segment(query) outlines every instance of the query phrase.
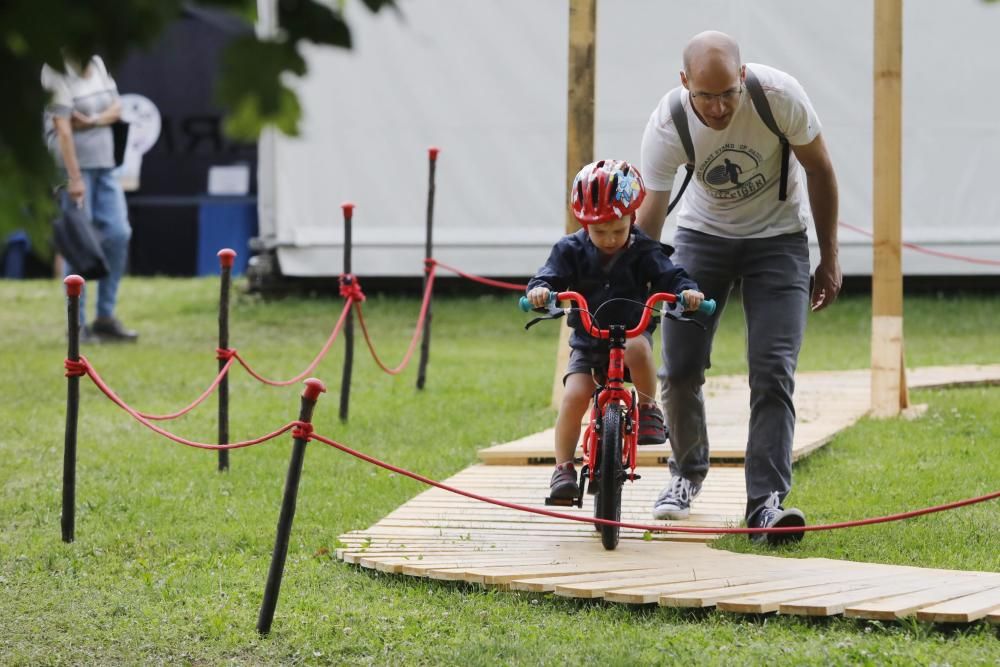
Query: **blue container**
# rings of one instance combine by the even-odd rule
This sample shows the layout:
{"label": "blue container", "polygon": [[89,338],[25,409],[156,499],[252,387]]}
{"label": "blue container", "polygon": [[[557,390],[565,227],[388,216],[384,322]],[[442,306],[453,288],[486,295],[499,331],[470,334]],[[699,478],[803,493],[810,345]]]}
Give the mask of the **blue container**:
{"label": "blue container", "polygon": [[24,231],[16,231],[8,236],[0,260],[2,267],[2,277],[8,279],[22,279],[25,274],[25,263],[31,248],[30,240]]}
{"label": "blue container", "polygon": [[218,201],[204,200],[200,203],[198,215],[197,275],[219,275],[221,271],[217,252],[224,248],[231,248],[237,252],[232,271],[232,275],[240,275],[245,272],[250,254],[249,241],[258,234],[258,222],[256,198],[234,198],[230,200],[221,199]]}

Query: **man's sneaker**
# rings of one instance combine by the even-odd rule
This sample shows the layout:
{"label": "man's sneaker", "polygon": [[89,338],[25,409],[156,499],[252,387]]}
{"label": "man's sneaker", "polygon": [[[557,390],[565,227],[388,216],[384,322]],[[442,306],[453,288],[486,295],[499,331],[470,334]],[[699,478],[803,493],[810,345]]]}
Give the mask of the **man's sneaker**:
{"label": "man's sneaker", "polygon": [[[772,492],[765,504],[748,523],[749,527],[757,528],[802,527],[806,525],[804,514],[796,508],[781,508],[778,492]],[[773,546],[795,541],[801,541],[804,535],[804,531],[792,531],[790,532],[760,533],[752,533],[747,536],[755,543],[766,543]]]}
{"label": "man's sneaker", "polygon": [[654,505],[653,512],[653,517],[658,520],[667,519],[685,519],[689,516],[691,501],[701,492],[701,484],[692,482],[678,475],[673,475],[669,484],[660,493]]}
{"label": "man's sneaker", "polygon": [[125,328],[117,318],[111,317],[98,317],[93,322],[90,328],[93,334],[97,335],[102,340],[112,342],[135,342],[139,336],[136,331]]}
{"label": "man's sneaker", "polygon": [[550,481],[550,497],[556,499],[573,499],[578,498],[580,494],[577,482],[577,474],[574,466],[572,462],[567,462],[556,466]]}
{"label": "man's sneaker", "polygon": [[667,441],[667,433],[662,412],[658,406],[654,403],[648,403],[639,406],[639,427],[637,445],[646,445],[661,444]]}

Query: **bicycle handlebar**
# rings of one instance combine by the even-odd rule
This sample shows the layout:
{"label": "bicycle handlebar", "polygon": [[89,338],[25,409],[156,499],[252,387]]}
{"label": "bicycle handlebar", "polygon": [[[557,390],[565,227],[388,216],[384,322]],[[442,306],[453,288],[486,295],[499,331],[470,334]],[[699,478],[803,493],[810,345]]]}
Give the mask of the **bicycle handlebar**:
{"label": "bicycle handlebar", "polygon": [[[605,339],[609,338],[609,331],[605,329],[596,329],[593,324],[586,299],[579,292],[569,291],[556,293],[550,292],[548,304],[552,307],[557,301],[566,300],[571,300],[576,302],[579,309],[582,324],[594,337]],[[678,303],[684,308],[684,296],[663,292],[659,292],[651,295],[647,298],[641,319],[637,326],[626,331],[626,337],[631,338],[641,334],[647,328],[651,314],[659,302]],[[705,299],[699,306],[698,311],[707,315],[714,314],[716,307],[716,302],[712,299]],[[525,295],[519,298],[519,306],[522,311],[529,312],[533,307]]]}

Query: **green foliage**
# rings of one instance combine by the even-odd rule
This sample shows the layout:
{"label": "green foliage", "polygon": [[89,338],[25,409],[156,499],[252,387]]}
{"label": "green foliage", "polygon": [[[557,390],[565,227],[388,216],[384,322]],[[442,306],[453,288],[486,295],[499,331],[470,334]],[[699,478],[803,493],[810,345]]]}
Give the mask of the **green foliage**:
{"label": "green foliage", "polygon": [[[100,53],[113,69],[132,49],[149,47],[171,21],[177,18],[185,5],[223,8],[253,21],[256,15],[256,0],[138,0],[127,2],[116,0],[6,0],[0,4],[0,76],[10,94],[0,108],[0,240],[17,228],[27,229],[36,248],[48,249],[48,222],[56,211],[48,193],[58,177],[42,140],[41,115],[47,100],[39,82],[43,63],[62,67],[63,51],[81,60]],[[264,125],[272,125],[289,134],[296,134],[301,110],[294,92],[281,81],[286,74],[304,76],[307,68],[299,50],[303,41],[350,49],[350,32],[339,5],[332,7],[315,0],[277,0],[278,32],[272,37],[251,36],[235,42],[226,54],[217,96],[228,113],[225,127],[234,139],[255,140]],[[395,0],[363,0],[363,4],[374,13],[386,6],[394,6]]]}
{"label": "green foliage", "polygon": [[[888,624],[775,616],[760,618],[607,604],[392,576],[339,563],[332,555],[342,532],[369,527],[425,487],[314,443],[308,446],[281,594],[271,636],[262,640],[254,629],[270,558],[290,448],[289,437],[233,453],[230,473],[216,473],[214,453],[177,446],[139,426],[83,379],[79,436],[77,540],[67,545],[58,539],[65,384],[63,376],[65,306],[58,281],[2,281],[0,366],[6,371],[0,389],[0,662],[6,664],[565,664],[581,660],[602,664],[825,665],[997,664],[997,632],[982,623],[945,632],[923,623]],[[438,479],[472,465],[477,448],[551,427],[554,414],[549,408],[558,326],[521,329],[525,319],[510,297],[437,299],[427,389],[415,391],[415,364],[395,378],[378,371],[358,335],[350,419],[342,424],[336,416],[343,345],[338,343],[313,373],[328,383],[313,415],[318,433]],[[864,422],[797,467],[794,497],[814,522],[886,512],[994,490],[998,465],[1000,388],[919,391],[913,399],[930,403],[929,416],[914,422]],[[119,314],[143,334],[138,345],[86,347],[86,356],[125,400],[145,411],[172,412],[198,394],[215,374],[217,280],[126,279]],[[920,566],[997,569],[997,514],[996,502],[898,524],[807,536],[801,546],[778,554],[863,558]],[[339,298],[304,297],[269,302],[238,294],[231,310],[231,344],[265,376],[287,379],[315,356],[342,307]],[[925,297],[907,299],[907,352],[923,364],[995,363],[1000,343],[1000,297],[959,299],[953,317],[941,318],[945,300]],[[802,364],[809,369],[864,366],[870,304],[867,298],[848,298],[811,319]],[[295,417],[301,387],[266,388],[235,368],[230,384],[233,439],[260,435]],[[363,308],[373,337],[387,364],[397,363],[408,345],[419,303],[371,293]],[[744,355],[737,303],[719,331],[714,372],[740,372]],[[189,438],[215,441],[214,397],[186,417],[163,425]],[[735,538],[721,546],[744,550],[747,540]]]}

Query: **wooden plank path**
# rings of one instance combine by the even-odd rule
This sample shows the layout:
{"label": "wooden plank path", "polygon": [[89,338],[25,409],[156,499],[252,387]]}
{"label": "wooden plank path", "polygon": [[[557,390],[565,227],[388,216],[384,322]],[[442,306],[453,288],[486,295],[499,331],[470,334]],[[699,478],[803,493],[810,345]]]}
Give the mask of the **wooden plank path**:
{"label": "wooden plank path", "polygon": [[[772,613],[890,620],[913,616],[927,622],[962,623],[982,620],[1000,625],[1000,572],[952,571],[810,558],[796,559],[718,551],[705,545],[715,534],[650,533],[623,528],[620,546],[612,552],[604,550],[592,524],[516,511],[429,488],[369,528],[341,535],[337,556],[349,563],[386,572],[579,598],[602,598],[610,602],[685,607],[711,607],[730,613]],[[593,499],[588,495],[582,508],[545,508],[543,500],[551,471],[549,465],[529,465],[527,461],[547,462],[552,450],[551,433],[487,449],[500,453],[445,480],[450,485],[496,499],[583,517],[593,517]],[[624,485],[621,520],[640,524],[719,527],[739,526],[744,512],[745,489],[742,465],[715,465],[687,521],[653,522],[650,511],[657,494],[670,478],[664,465],[653,465],[666,451],[639,461],[642,480]],[[796,395],[799,416],[796,443],[800,457],[820,446],[866,413],[870,379],[867,371],[799,374]],[[714,415],[713,457],[738,464],[745,444],[748,395],[743,378],[719,378],[706,391],[709,415]],[[908,371],[910,387],[1000,383],[1000,365],[926,368]],[[718,421],[744,422],[743,429],[727,428]],[[521,458],[509,465],[507,453],[518,449]]]}
{"label": "wooden plank path", "polygon": [[[797,373],[795,395],[797,419],[792,460],[798,460],[830,441],[839,432],[850,426],[867,414],[870,404],[870,370]],[[707,412],[709,440],[711,444],[710,457],[714,462],[742,464],[747,440],[749,413],[749,389],[745,376],[708,377],[704,389]],[[908,386],[912,389],[955,385],[986,384],[1000,384],[1000,364],[953,367],[927,367],[908,370]],[[553,463],[553,428],[512,442],[481,449],[478,457],[485,463],[511,465],[538,463]],[[669,444],[640,447],[639,466],[647,466],[665,463],[669,455]]]}

